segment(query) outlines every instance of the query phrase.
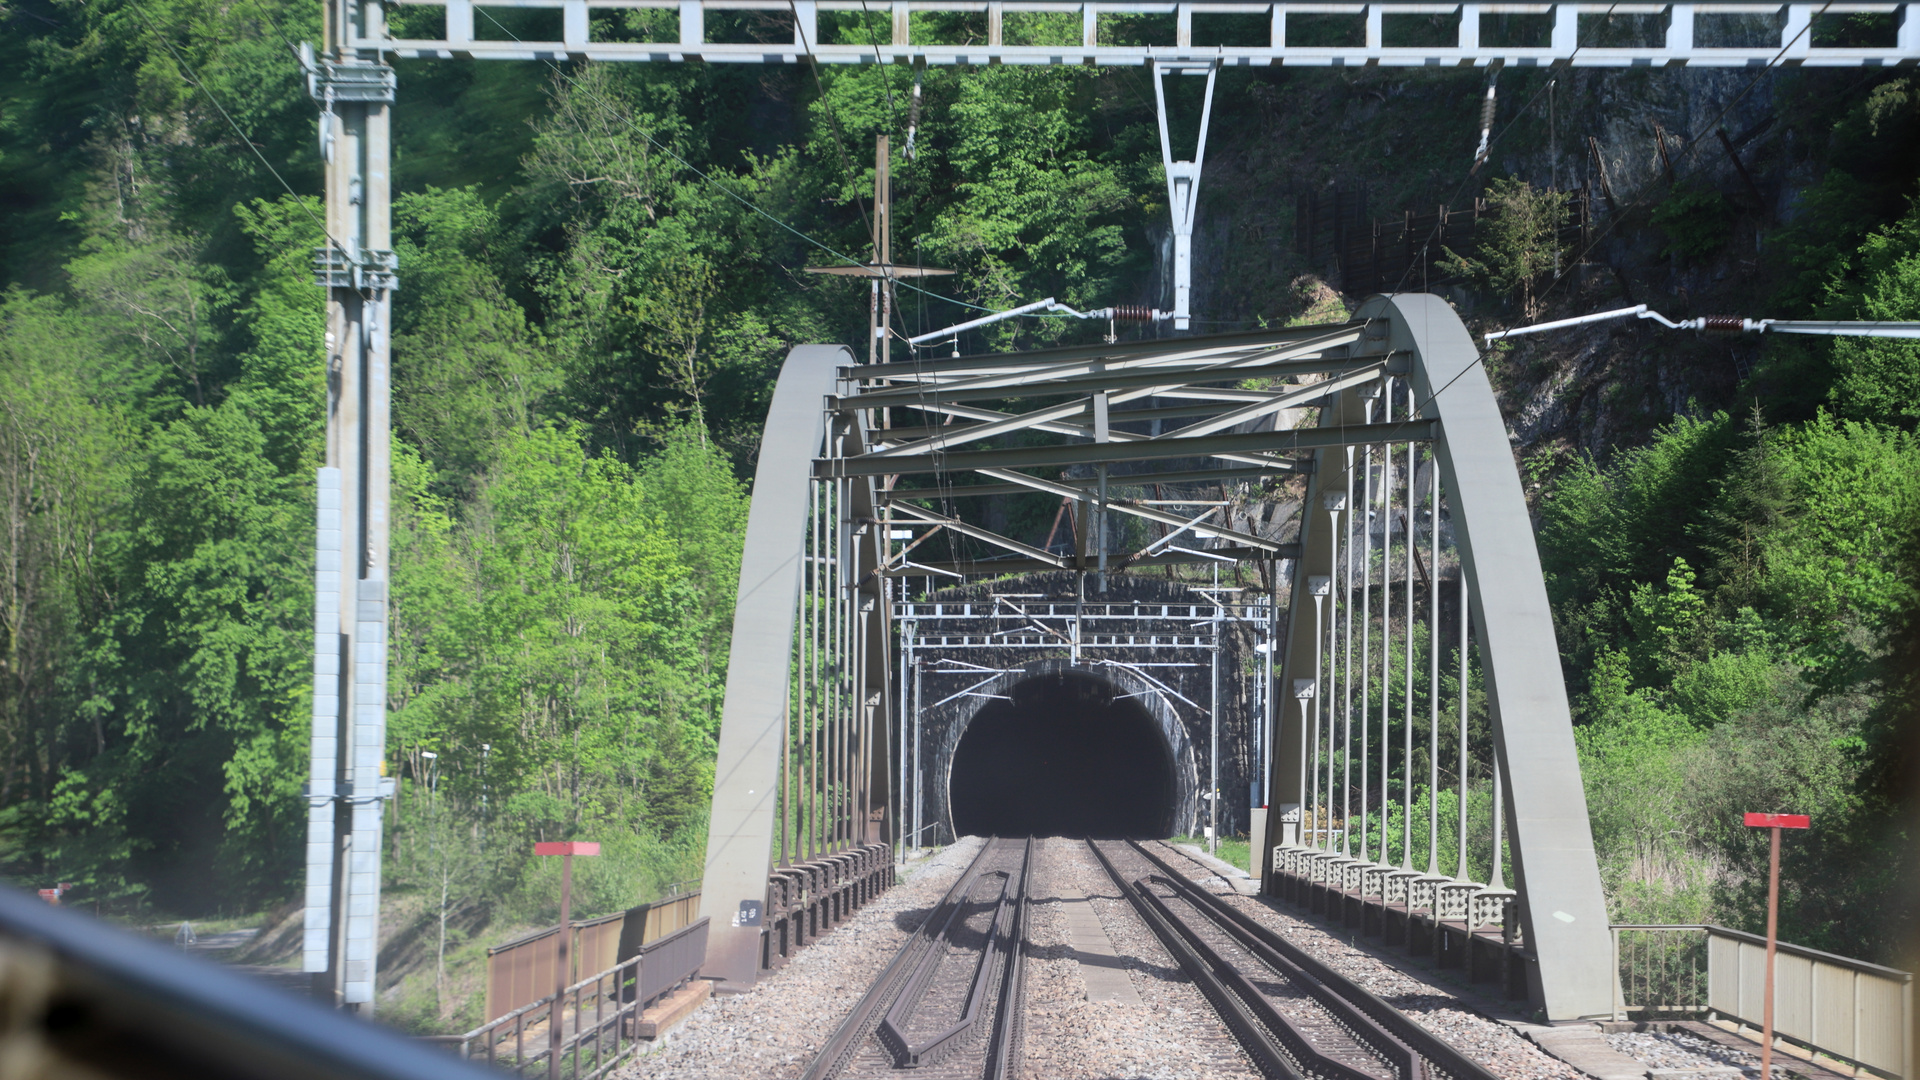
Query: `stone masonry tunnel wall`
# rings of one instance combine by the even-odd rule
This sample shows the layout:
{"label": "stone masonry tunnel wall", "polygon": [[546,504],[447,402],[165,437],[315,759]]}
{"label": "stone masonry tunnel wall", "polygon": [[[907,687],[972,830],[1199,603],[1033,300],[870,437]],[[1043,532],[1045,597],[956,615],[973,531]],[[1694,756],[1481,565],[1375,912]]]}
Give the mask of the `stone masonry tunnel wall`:
{"label": "stone masonry tunnel wall", "polygon": [[[920,757],[925,843],[951,843],[956,810],[965,816],[970,792],[992,790],[991,777],[969,775],[997,756],[1007,779],[1001,790],[1017,792],[1015,777],[1098,800],[1099,790],[1085,774],[1088,769],[1125,769],[1137,784],[1155,787],[1156,813],[1171,809],[1170,833],[1198,835],[1207,823],[1204,795],[1208,778],[1210,672],[1206,652],[1196,648],[1114,649],[1087,646],[1076,667],[1064,648],[1020,650],[974,648],[918,649],[926,673],[939,662],[1005,671],[974,692],[998,697],[964,696],[923,712]],[[1226,624],[1219,660],[1221,825],[1224,836],[1243,833],[1248,826],[1257,669],[1256,628]],[[993,595],[1023,594],[1065,603],[1075,597],[1072,574],[1045,574],[945,590],[920,600],[991,603]],[[1183,582],[1115,574],[1101,602],[1184,605],[1206,602]],[[1063,834],[1120,835],[1122,824],[1045,807],[1047,790],[1020,796]],[[1061,702],[1073,705],[1078,694],[1101,698],[1073,706],[1086,711],[1080,719],[1048,725],[1052,732],[1014,732],[1008,718],[1026,714],[1053,718]],[[987,677],[981,674],[922,675],[924,700],[929,706]],[[1006,756],[1047,750],[1078,745],[1084,766],[1040,766]],[[1146,726],[1132,709],[1145,710],[1160,733],[1157,749],[1125,733],[1103,743],[1088,739],[1100,731],[1137,733]],[[1170,761],[1174,789],[1168,802],[1156,786],[1154,755]],[[1259,586],[1247,581],[1250,596]]]}

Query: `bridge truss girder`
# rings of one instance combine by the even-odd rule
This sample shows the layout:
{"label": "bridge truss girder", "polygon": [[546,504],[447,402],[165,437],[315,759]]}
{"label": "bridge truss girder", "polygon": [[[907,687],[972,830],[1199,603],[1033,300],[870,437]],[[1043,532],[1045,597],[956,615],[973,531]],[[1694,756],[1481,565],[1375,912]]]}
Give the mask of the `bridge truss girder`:
{"label": "bridge truss girder", "polygon": [[[1598,1016],[1612,1007],[1609,924],[1598,872],[1555,633],[1532,527],[1504,422],[1473,341],[1448,303],[1428,293],[1373,297],[1353,315],[1391,356],[1402,357],[1418,415],[1436,426],[1431,447],[1460,565],[1468,596],[1472,644],[1493,730],[1497,779],[1495,840],[1509,832],[1521,935],[1534,961],[1526,971],[1530,999],[1556,1021]],[[1313,782],[1320,760],[1309,761],[1309,736],[1324,719],[1330,752],[1337,704],[1326,660],[1319,627],[1333,628],[1332,597],[1340,587],[1342,523],[1329,508],[1344,501],[1358,467],[1343,448],[1316,449],[1301,512],[1300,559],[1295,565],[1285,660],[1276,685],[1308,692],[1275,695],[1288,703],[1273,735],[1272,835],[1294,845],[1317,846],[1310,821],[1335,814],[1332,775],[1323,796]],[[1320,430],[1339,431],[1395,426],[1368,422],[1367,398],[1346,390],[1319,413]],[[1401,710],[1402,656],[1396,652],[1385,693],[1392,695],[1392,719],[1404,719],[1424,744],[1427,713]],[[1438,588],[1439,569],[1415,549],[1409,561]],[[1321,844],[1328,853],[1353,855],[1348,836],[1328,837]],[[1259,876],[1265,878],[1275,846],[1269,842],[1257,852]],[[1406,551],[1403,545],[1382,558],[1383,574]],[[1404,439],[1367,441],[1398,452]],[[1433,507],[1427,529],[1441,529],[1440,507]],[[1390,499],[1382,545],[1393,538]],[[1493,887],[1504,885],[1496,853]],[[1403,874],[1420,872],[1402,853]],[[1405,615],[1409,629],[1417,620],[1409,600]],[[1383,634],[1387,646],[1397,650],[1402,640]],[[1406,826],[1426,833],[1426,822]]]}
{"label": "bridge truss girder", "polygon": [[[844,608],[855,678],[874,694],[859,774],[870,777],[850,813],[870,826],[845,838],[897,838],[898,824],[885,821],[889,628],[878,591],[885,578],[932,573],[960,577],[1044,569],[1099,574],[1102,513],[1122,509],[1105,487],[1145,476],[1242,479],[1307,478],[1297,540],[1236,528],[1214,516],[1178,517],[1137,501],[1126,508],[1164,526],[1167,534],[1134,550],[1105,552],[1109,571],[1176,556],[1200,562],[1266,560],[1274,573],[1291,563],[1291,610],[1283,669],[1268,672],[1268,685],[1286,687],[1318,675],[1312,594],[1332,574],[1334,530],[1316,510],[1323,493],[1343,484],[1349,447],[1425,447],[1439,464],[1429,538],[1440,528],[1439,484],[1444,481],[1469,601],[1506,810],[1532,1000],[1553,1020],[1605,1013],[1613,1001],[1607,924],[1550,612],[1507,432],[1471,339],[1450,306],[1432,295],[1401,295],[1371,299],[1348,324],[945,360],[857,365],[843,349],[796,348],[781,375],[763,443],[745,554],[721,737],[703,912],[714,917],[713,973],[741,982],[754,978],[757,929],[729,924],[740,910],[765,903],[781,809],[774,789],[795,790],[781,772],[794,647],[792,615],[804,565],[808,484],[845,490],[845,528],[864,542],[840,552],[839,591],[819,596]],[[1061,554],[912,503],[966,497],[970,486],[952,481],[969,470],[988,482],[981,490],[1056,493],[1076,509],[1075,550]],[[1293,704],[1267,713],[1265,790],[1273,807],[1318,799],[1302,775],[1310,712]],[[1008,555],[918,564],[892,548],[895,526],[959,533]],[[1418,408],[1376,423],[1358,403],[1387,379],[1409,384]],[[1279,420],[1289,409],[1318,408],[1315,426],[1290,429]],[[1108,475],[1053,478],[1064,465],[1087,465]],[[929,474],[935,487],[902,488],[901,479]],[[1256,840],[1263,871],[1273,845]],[[1429,586],[1436,614],[1439,564]],[[1425,623],[1439,654],[1437,620]],[[1408,587],[1407,639],[1415,624]]]}
{"label": "bridge truss girder", "polygon": [[[806,475],[816,454],[859,452],[865,447],[862,417],[822,411],[821,402],[837,391],[840,367],[854,359],[842,346],[795,347],[780,374],[766,423],[745,534],[718,748],[700,914],[711,919],[705,972],[737,985],[751,985],[763,963],[761,942],[771,866],[795,861],[793,856],[851,850],[888,839],[892,825],[874,811],[888,806],[890,612],[877,571],[880,557],[874,486],[868,479],[815,482]],[[817,801],[792,802],[796,774],[823,792]],[[807,755],[804,768],[791,769],[796,754]]]}

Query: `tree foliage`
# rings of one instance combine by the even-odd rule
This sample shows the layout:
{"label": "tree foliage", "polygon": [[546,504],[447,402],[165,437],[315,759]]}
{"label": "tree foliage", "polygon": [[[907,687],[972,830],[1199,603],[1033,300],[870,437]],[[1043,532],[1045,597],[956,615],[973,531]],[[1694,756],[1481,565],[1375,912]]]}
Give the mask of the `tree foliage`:
{"label": "tree foliage", "polygon": [[1534,189],[1528,181],[1512,178],[1499,178],[1490,183],[1486,200],[1490,214],[1481,221],[1473,254],[1465,257],[1448,249],[1440,267],[1447,273],[1470,279],[1500,296],[1517,296],[1523,315],[1529,319],[1537,317],[1536,286],[1559,270],[1561,257],[1560,233],[1569,220],[1569,193]]}

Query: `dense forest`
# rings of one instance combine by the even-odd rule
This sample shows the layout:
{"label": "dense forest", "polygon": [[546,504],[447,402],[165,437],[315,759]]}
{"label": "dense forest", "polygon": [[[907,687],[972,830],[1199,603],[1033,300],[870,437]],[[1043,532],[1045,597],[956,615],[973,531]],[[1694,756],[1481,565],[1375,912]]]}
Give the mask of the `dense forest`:
{"label": "dense forest", "polygon": [[[396,109],[395,504],[389,885],[446,949],[485,925],[552,919],[549,873],[524,855],[531,838],[599,838],[610,856],[583,867],[581,910],[611,910],[698,873],[747,486],[772,375],[791,344],[863,337],[865,289],[803,270],[867,255],[874,135],[892,136],[898,258],[958,270],[932,292],[904,292],[899,328],[914,332],[1049,294],[1078,307],[1165,302],[1165,191],[1147,76],[1120,68],[928,70],[915,107],[912,69],[407,62]],[[314,469],[322,440],[321,293],[311,282],[321,164],[294,43],[317,37],[319,5],[278,0],[7,0],[0,16],[0,566],[0,869],[19,883],[76,882],[76,901],[127,917],[257,911],[297,895],[304,815]],[[1920,639],[1920,351],[1901,342],[1692,340],[1635,326],[1498,348],[1487,361],[1511,414],[1544,549],[1610,900],[1623,918],[1754,924],[1765,857],[1736,812],[1766,807],[1813,813],[1817,842],[1789,848],[1787,938],[1885,961],[1908,912],[1885,901],[1913,869],[1908,807]],[[1758,317],[1920,319],[1920,86],[1899,72],[1515,72],[1502,82],[1499,137],[1485,169],[1469,174],[1484,78],[1475,72],[1234,70],[1221,77],[1203,205],[1195,299],[1201,330],[1342,317],[1349,306],[1293,241],[1295,196],[1337,184],[1368,187],[1381,214],[1486,196],[1537,210],[1546,226],[1491,234],[1449,263],[1444,287],[1473,321],[1494,324],[1644,300],[1676,317],[1723,309]],[[1602,134],[1620,199],[1590,248],[1556,241],[1569,178],[1590,176],[1585,134]],[[1104,330],[1059,319],[1000,323],[969,345],[1019,348]],[[1749,131],[1747,183],[1711,152],[1718,118]],[[1684,136],[1666,178],[1638,121],[1652,114]],[[416,1022],[449,1023],[464,1006],[429,994]],[[1041,533],[1052,508],[1013,503],[1000,511]],[[1009,18],[1008,37],[1057,33],[1048,16]],[[874,26],[847,14],[821,31],[861,43]],[[1146,16],[1111,31],[1148,40],[1171,29]],[[788,33],[742,17],[738,35]]]}

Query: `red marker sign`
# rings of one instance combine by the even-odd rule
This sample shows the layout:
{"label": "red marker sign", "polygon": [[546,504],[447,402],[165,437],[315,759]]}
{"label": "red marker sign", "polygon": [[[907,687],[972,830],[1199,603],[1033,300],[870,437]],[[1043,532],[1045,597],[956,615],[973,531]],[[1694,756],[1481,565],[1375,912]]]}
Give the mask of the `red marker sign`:
{"label": "red marker sign", "polygon": [[[535,842],[535,856],[562,856],[562,870],[559,921],[559,932],[556,936],[557,948],[557,961],[555,965],[556,991],[551,1011],[561,1013],[565,989],[569,981],[569,947],[571,938],[570,919],[571,863],[573,856],[599,856],[601,846],[596,842],[571,841],[567,842]],[[548,1080],[559,1080],[561,1058],[563,1023],[550,1023]]]}
{"label": "red marker sign", "polygon": [[1760,1076],[1770,1078],[1774,1025],[1775,968],[1781,839],[1781,829],[1810,829],[1810,818],[1805,815],[1746,812],[1743,823],[1748,827],[1767,828],[1770,832],[1770,859],[1763,1008],[1763,1030]]}

